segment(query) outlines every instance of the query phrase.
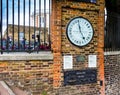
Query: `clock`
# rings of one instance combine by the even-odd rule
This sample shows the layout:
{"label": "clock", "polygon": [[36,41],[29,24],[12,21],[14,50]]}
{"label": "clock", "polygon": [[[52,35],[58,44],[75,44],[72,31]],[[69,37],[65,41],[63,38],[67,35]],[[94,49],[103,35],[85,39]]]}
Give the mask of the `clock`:
{"label": "clock", "polygon": [[67,25],[66,32],[67,37],[70,42],[76,46],[81,47],[86,45],[90,43],[92,39],[94,34],[94,30],[92,25],[89,20],[83,17],[76,17],[72,19],[71,19]]}

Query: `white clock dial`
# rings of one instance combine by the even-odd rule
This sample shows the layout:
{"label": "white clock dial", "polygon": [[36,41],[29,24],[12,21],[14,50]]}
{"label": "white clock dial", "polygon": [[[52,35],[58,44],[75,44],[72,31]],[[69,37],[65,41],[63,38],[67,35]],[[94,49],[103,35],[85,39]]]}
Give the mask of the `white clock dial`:
{"label": "white clock dial", "polygon": [[71,20],[70,21],[67,26],[67,27],[66,31],[67,35],[68,38],[71,43],[77,46],[81,46],[79,47],[87,45],[92,39],[94,34],[94,31],[92,25],[86,18],[80,17],[76,17]]}

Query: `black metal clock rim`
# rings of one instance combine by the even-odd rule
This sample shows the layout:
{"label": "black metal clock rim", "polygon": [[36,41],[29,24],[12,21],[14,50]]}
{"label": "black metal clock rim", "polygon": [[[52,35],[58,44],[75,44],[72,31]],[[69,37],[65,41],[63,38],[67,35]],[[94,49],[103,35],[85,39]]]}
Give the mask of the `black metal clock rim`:
{"label": "black metal clock rim", "polygon": [[[92,23],[86,18],[82,16],[75,16],[77,17],[73,17],[72,19],[71,18],[67,25],[66,29],[66,33],[67,37],[71,44],[73,44],[75,46],[80,47],[84,47],[88,45],[89,45],[89,43],[93,40],[94,34],[94,29]],[[68,31],[68,27],[72,20],[73,21],[73,20],[77,18],[82,18],[88,21],[90,24],[93,30],[93,34],[91,40],[87,43],[86,44],[81,46],[79,45],[74,44],[69,38],[67,31],[68,33],[67,29]]]}

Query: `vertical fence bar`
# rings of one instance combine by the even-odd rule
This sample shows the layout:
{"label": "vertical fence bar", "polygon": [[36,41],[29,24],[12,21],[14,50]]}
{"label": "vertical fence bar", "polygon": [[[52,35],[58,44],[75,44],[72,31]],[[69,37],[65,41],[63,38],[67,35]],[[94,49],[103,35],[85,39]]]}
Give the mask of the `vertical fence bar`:
{"label": "vertical fence bar", "polygon": [[[118,51],[120,51],[120,39],[119,35],[120,37],[120,32],[118,31],[118,35],[117,36],[118,40],[117,38],[118,44],[117,42],[118,47]],[[119,27],[120,19],[120,14],[118,18],[117,17],[118,21],[117,26],[118,29],[119,30],[120,28],[118,28]]]}
{"label": "vertical fence bar", "polygon": [[46,0],[44,0],[44,45],[45,47],[46,39],[46,29],[47,31],[46,26]]}
{"label": "vertical fence bar", "polygon": [[10,48],[9,44],[10,38],[8,35],[8,27],[9,29],[8,24],[8,0],[7,0],[6,4],[7,2],[7,7],[6,11],[7,13],[6,22],[7,20],[6,24],[7,22],[6,28],[7,26],[7,52],[9,52],[9,48]]}
{"label": "vertical fence bar", "polygon": [[18,49],[20,49],[20,0],[18,0]]}
{"label": "vertical fence bar", "polygon": [[[108,27],[108,21],[106,19],[106,29],[105,42],[105,50],[108,51],[109,47],[109,43],[110,45],[109,40]],[[108,20],[109,16],[107,13],[107,18]]]}
{"label": "vertical fence bar", "polygon": [[13,39],[13,47],[15,50],[14,39],[14,0],[12,0],[12,29],[13,33],[12,31]]}
{"label": "vertical fence bar", "polygon": [[[115,32],[116,24],[114,24],[113,27],[113,32],[112,30],[113,34],[113,38],[112,43],[113,43],[113,47],[112,51],[114,51],[116,48],[116,32],[115,34],[116,30]],[[115,21],[116,17],[114,17],[114,21],[113,24]]]}
{"label": "vertical fence bar", "polygon": [[24,30],[23,28],[24,36],[24,51],[25,49],[25,43],[26,45],[25,41],[26,43],[25,32],[25,0],[23,2],[23,20]]}
{"label": "vertical fence bar", "polygon": [[36,21],[36,15],[37,17],[36,10],[36,0],[34,0],[34,48],[35,50],[35,45],[36,33],[35,35],[36,28],[36,24],[37,26]]}
{"label": "vertical fence bar", "polygon": [[29,0],[29,51],[30,49],[30,14],[31,10],[30,12],[31,8],[31,0]]}
{"label": "vertical fence bar", "polygon": [[3,52],[2,51],[3,47],[2,40],[2,0],[0,0],[0,27],[1,39],[1,55]]}
{"label": "vertical fence bar", "polygon": [[[106,41],[107,51],[110,47],[109,48],[110,45],[109,38],[110,34],[108,34],[108,30],[109,32],[108,28],[108,24],[106,24],[107,28],[106,32],[107,38],[106,37],[107,43]],[[107,18],[108,20],[109,16],[107,13]],[[107,21],[107,23],[108,23],[108,22]]]}
{"label": "vertical fence bar", "polygon": [[51,37],[50,39],[51,31],[51,22],[50,24],[51,20],[50,17],[51,19],[51,0],[49,0],[49,47],[51,50],[51,39],[50,41]]}
{"label": "vertical fence bar", "polygon": [[[116,27],[117,33],[116,37],[117,36],[116,38],[118,39],[116,39],[117,43],[116,42],[117,46],[117,51],[119,51],[119,40],[120,40],[118,36],[119,34],[119,30],[118,26],[119,22],[119,18],[116,19],[118,19],[118,23],[116,20],[117,24]],[[118,29],[117,30],[117,28],[118,28]]]}
{"label": "vertical fence bar", "polygon": [[41,42],[40,38],[41,40],[41,34],[40,36],[41,30],[41,0],[39,0],[39,47],[40,49]]}

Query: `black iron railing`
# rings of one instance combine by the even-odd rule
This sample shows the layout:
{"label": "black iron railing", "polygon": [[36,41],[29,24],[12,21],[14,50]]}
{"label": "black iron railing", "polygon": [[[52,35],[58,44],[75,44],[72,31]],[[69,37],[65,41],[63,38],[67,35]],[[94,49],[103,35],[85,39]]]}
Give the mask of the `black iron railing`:
{"label": "black iron railing", "polygon": [[108,11],[107,14],[107,20],[105,29],[105,33],[104,38],[105,38],[104,43],[104,47],[105,51],[120,51],[120,15],[114,12],[112,12]]}
{"label": "black iron railing", "polygon": [[1,53],[6,52],[20,52],[29,51],[27,52],[46,50],[50,50],[51,45],[50,42],[50,23],[51,5],[51,1],[49,0],[0,0],[0,51]]}

